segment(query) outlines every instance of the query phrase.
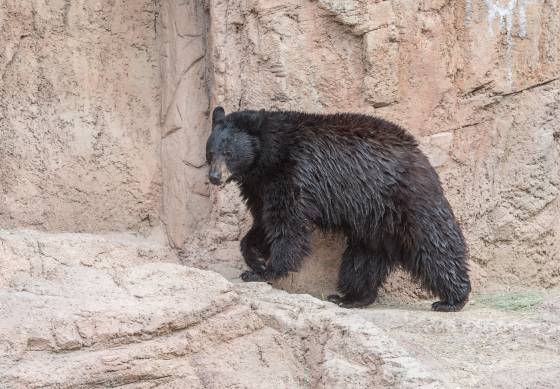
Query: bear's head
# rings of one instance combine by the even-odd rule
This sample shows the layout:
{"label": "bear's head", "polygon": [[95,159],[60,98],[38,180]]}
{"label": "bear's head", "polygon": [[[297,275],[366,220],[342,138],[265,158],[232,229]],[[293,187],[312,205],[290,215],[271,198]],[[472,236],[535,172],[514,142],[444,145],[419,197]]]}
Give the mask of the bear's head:
{"label": "bear's head", "polygon": [[255,122],[263,113],[246,111],[242,113],[240,112],[226,116],[223,107],[216,107],[213,112],[212,117],[212,132],[208,139],[206,146],[206,157],[209,168],[208,178],[211,183],[215,185],[220,185],[232,179],[238,179],[250,171],[258,156],[260,145],[255,129],[261,125]]}

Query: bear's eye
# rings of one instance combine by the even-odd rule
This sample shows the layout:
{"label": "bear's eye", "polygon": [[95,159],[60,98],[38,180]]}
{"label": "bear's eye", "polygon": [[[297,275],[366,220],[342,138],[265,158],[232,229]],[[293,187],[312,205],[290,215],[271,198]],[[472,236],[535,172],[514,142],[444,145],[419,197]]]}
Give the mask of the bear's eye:
{"label": "bear's eye", "polygon": [[223,153],[226,158],[231,158],[232,156],[232,152],[230,151],[224,151],[224,153]]}

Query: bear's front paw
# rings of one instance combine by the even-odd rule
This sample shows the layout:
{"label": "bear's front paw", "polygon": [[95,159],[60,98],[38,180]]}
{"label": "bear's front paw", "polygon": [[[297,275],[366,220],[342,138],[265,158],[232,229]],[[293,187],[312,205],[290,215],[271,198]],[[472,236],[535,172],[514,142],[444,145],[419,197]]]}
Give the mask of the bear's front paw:
{"label": "bear's front paw", "polygon": [[241,279],[245,282],[260,282],[265,281],[261,275],[251,270],[247,271],[244,271],[241,275]]}
{"label": "bear's front paw", "polygon": [[266,262],[260,259],[261,254],[257,251],[253,249],[253,255],[250,257],[245,259],[247,264],[251,270],[257,273],[261,273],[265,271],[266,269]]}

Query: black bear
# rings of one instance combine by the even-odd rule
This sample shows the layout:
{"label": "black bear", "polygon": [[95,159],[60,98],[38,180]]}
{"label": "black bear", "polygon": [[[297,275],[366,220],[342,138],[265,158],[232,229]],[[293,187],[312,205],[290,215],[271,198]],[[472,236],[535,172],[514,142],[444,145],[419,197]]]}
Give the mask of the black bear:
{"label": "black bear", "polygon": [[441,299],[431,305],[435,311],[458,311],[466,304],[471,289],[466,258],[467,253],[465,240],[443,191],[437,174],[411,134],[399,126],[379,118],[360,114],[341,113],[328,115],[281,111],[241,111],[225,115],[223,108],[217,107],[213,112],[211,133],[206,148],[210,183],[217,185],[230,180],[237,183],[254,220],[252,227],[241,242],[241,252],[250,270],[242,274],[243,281],[266,281],[276,279],[298,270],[304,257],[310,253],[310,233],[315,226],[323,230],[344,233],[347,243],[340,268],[338,286],[341,295],[329,296],[329,300],[343,307],[362,307],[373,303],[380,287],[390,272],[397,266],[404,268],[429,291]]}

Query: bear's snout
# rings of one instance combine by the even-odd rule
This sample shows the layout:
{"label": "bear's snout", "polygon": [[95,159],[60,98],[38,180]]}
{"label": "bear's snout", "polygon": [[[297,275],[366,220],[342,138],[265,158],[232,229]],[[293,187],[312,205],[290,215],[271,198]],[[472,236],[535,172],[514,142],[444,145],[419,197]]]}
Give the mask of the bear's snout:
{"label": "bear's snout", "polygon": [[231,176],[231,173],[227,166],[227,164],[223,156],[217,155],[212,161],[210,165],[210,169],[208,175],[209,180],[211,184],[218,186],[228,181]]}
{"label": "bear's snout", "polygon": [[220,171],[212,170],[210,170],[208,176],[210,183],[217,186],[221,184],[221,175]]}

